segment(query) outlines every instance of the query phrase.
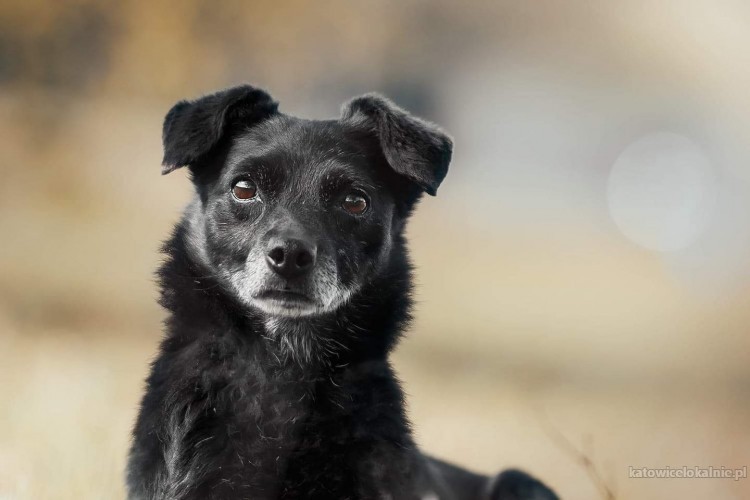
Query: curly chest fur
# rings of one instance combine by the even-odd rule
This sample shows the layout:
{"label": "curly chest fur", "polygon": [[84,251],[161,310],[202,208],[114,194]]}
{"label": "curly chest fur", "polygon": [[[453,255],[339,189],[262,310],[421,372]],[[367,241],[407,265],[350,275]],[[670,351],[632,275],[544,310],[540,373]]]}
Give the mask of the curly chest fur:
{"label": "curly chest fur", "polygon": [[[234,334],[204,337],[175,350],[165,348],[155,366],[170,366],[168,374],[159,381],[157,369],[149,382],[152,394],[161,396],[161,403],[153,406],[142,420],[142,425],[151,425],[153,456],[163,456],[156,477],[149,482],[154,485],[153,496],[160,498],[298,498],[330,498],[331,492],[345,492],[353,498],[367,498],[362,490],[391,482],[405,484],[412,468],[410,456],[412,445],[405,419],[399,409],[400,392],[386,362],[374,362],[335,366],[324,364],[301,365],[297,360],[285,356],[284,344],[269,338],[250,340]],[[144,400],[144,410],[149,409],[149,402]]]}

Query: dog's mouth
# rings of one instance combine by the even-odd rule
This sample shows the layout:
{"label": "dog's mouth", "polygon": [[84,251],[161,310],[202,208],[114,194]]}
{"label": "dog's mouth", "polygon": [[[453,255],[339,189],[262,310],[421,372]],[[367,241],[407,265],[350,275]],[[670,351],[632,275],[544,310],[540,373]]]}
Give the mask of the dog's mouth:
{"label": "dog's mouth", "polygon": [[257,300],[268,301],[280,306],[290,308],[299,308],[316,304],[314,300],[306,294],[286,289],[269,289],[260,292],[255,297]]}

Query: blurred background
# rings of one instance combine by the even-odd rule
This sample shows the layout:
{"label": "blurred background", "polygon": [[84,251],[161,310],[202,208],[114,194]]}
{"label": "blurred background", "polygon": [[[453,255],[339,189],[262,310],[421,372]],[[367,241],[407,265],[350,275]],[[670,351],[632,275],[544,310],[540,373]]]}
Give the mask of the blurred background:
{"label": "blurred background", "polygon": [[0,499],[123,499],[123,472],[129,438],[149,362],[160,338],[163,312],[157,305],[153,273],[161,258],[157,250],[192,193],[184,171],[160,177],[162,117],[175,101],[246,81],[270,90],[285,112],[313,118],[333,117],[348,97],[373,90],[384,92],[403,106],[442,125],[456,137],[455,161],[438,197],[423,201],[409,229],[419,284],[415,326],[394,357],[407,391],[417,439],[425,450],[483,472],[519,465],[546,480],[566,499],[750,498],[750,479],[630,479],[629,467],[741,467],[750,465],[750,12],[745,0],[467,2],[431,1],[177,1],[3,0],[0,9]]}

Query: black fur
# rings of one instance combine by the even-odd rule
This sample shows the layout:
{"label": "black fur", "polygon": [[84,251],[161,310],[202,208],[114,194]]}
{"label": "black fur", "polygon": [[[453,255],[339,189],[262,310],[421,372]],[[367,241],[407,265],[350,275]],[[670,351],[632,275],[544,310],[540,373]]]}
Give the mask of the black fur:
{"label": "black fur", "polygon": [[277,112],[278,105],[265,91],[244,85],[203,97],[197,102],[182,101],[173,106],[165,118],[163,129],[164,152],[162,173],[166,174],[180,167],[197,162],[219,143],[233,125],[250,125]]}
{"label": "black fur", "polygon": [[410,115],[397,107],[383,97],[375,94],[369,94],[352,100],[343,107],[341,119],[348,120],[357,119],[359,114],[374,125],[385,157],[394,170],[415,182],[429,194],[436,195],[437,189],[447,173],[452,153],[452,140],[433,125]]}
{"label": "black fur", "polygon": [[[422,455],[414,444],[405,412],[403,394],[387,357],[409,321],[411,272],[403,234],[405,223],[422,192],[434,194],[447,172],[452,141],[436,127],[414,118],[379,96],[364,96],[346,104],[340,120],[309,121],[283,115],[269,95],[248,85],[176,105],[167,115],[164,126],[165,173],[189,164],[197,194],[164,249],[166,260],[159,272],[162,290],[161,303],[167,310],[166,334],[152,368],[134,432],[127,477],[130,499],[401,499],[434,498],[555,499],[555,495],[539,482],[517,470],[490,479]],[[315,262],[312,271],[299,277],[280,276],[267,267],[268,252],[278,241],[306,246]],[[354,192],[369,202],[365,213],[354,215],[343,210],[342,200]],[[237,180],[251,180],[258,193],[252,200],[237,200],[231,193]]]}

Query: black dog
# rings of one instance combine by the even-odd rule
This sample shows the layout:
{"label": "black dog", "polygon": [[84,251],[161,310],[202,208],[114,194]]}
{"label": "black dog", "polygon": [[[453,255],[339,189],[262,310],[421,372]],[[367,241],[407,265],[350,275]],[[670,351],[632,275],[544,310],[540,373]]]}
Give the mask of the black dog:
{"label": "black dog", "polygon": [[446,174],[452,151],[452,141],[436,127],[411,116],[382,97],[367,94],[346,104],[339,120],[311,121],[283,115],[267,92],[243,85],[189,102],[179,102],[166,116],[163,132],[165,173],[189,165],[197,194],[163,250],[168,258],[161,269],[162,305],[168,310],[167,333],[149,376],[130,454],[127,480],[130,499],[475,499],[555,499],[555,495],[541,483],[519,471],[508,471],[491,479],[421,455],[415,446],[404,409],[404,396],[387,358],[409,320],[411,276],[404,238],[404,225],[423,191],[433,195]]}

